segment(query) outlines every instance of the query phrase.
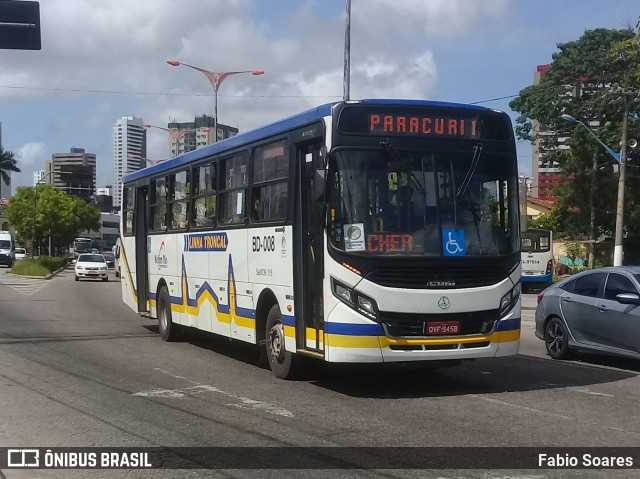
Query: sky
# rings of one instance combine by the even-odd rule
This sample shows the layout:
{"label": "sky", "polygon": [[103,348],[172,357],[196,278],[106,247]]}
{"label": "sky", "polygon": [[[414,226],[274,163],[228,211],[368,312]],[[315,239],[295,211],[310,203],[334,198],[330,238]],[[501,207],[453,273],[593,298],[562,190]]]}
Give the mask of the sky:
{"label": "sky", "polygon": [[[12,176],[12,188],[33,185],[33,171],[42,169],[54,153],[68,152],[73,146],[97,155],[97,187],[112,184],[111,131],[117,119],[133,115],[151,124],[166,127],[169,121],[188,122],[203,114],[214,115],[214,92],[205,75],[186,67],[172,67],[165,62],[168,58],[216,72],[263,69],[264,76],[241,74],[227,78],[218,92],[218,121],[247,131],[313,107],[342,99],[346,0],[40,0],[42,47],[40,51],[0,50],[0,114],[2,147],[14,152],[22,172]],[[405,98],[480,104],[509,113],[515,123],[516,114],[508,107],[509,101],[532,82],[537,65],[550,63],[558,44],[579,39],[585,31],[597,28],[620,29],[635,25],[640,14],[638,0],[351,0],[351,69],[350,98]],[[148,159],[162,159],[168,156],[169,135],[159,129],[147,131]],[[530,175],[532,147],[529,142],[517,141],[520,174]]]}

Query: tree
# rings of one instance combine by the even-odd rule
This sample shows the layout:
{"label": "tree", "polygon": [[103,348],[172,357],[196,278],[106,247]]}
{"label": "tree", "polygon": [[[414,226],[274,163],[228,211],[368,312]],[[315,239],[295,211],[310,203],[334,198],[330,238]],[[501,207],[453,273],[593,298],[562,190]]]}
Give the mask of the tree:
{"label": "tree", "polygon": [[[81,231],[99,228],[100,213],[95,207],[76,197],[71,196],[49,184],[42,184],[37,187],[37,206],[34,217],[35,187],[19,187],[11,201],[7,210],[7,216],[11,225],[22,238],[34,238],[37,244],[45,238],[51,237],[52,246],[67,247]],[[35,234],[34,231],[34,220],[35,218]]]}
{"label": "tree", "polygon": [[[3,195],[3,191],[2,184],[9,186],[10,181],[10,177],[8,172],[21,172],[17,165],[17,161],[13,152],[4,149],[0,145],[0,197],[4,196]],[[10,196],[10,192],[5,192],[6,197]]]}
{"label": "tree", "polygon": [[[616,205],[617,175],[613,168],[615,161],[584,127],[561,119],[561,115],[567,113],[586,124],[597,120],[600,124],[593,129],[604,143],[617,150],[620,142],[624,94],[632,78],[629,73],[637,65],[632,57],[614,57],[613,52],[621,42],[627,42],[635,36],[633,29],[616,30],[596,29],[585,33],[579,40],[558,45],[559,52],[553,54],[553,61],[547,73],[538,84],[525,88],[509,105],[521,115],[516,121],[516,134],[520,139],[539,140],[541,148],[545,151],[545,161],[558,164],[562,171],[563,180],[560,187],[553,193],[559,197],[557,214],[560,230],[570,235],[588,235],[593,238],[602,234],[611,234],[614,226]],[[640,206],[638,178],[627,181],[627,204],[625,208],[627,231],[640,233],[640,214],[637,210]],[[638,138],[640,103],[634,102],[629,116],[630,138]],[[559,138],[567,138],[568,149],[557,148]],[[541,126],[535,132],[533,120]],[[637,178],[640,172],[635,172]]]}

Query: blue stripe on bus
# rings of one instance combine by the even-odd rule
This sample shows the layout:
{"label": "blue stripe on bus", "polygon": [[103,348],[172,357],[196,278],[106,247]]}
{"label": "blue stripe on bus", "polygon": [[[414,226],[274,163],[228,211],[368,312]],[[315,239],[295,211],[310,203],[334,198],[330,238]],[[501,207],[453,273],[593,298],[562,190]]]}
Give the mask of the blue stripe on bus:
{"label": "blue stripe on bus", "polygon": [[547,274],[549,275],[522,275],[521,279],[523,283],[532,282],[546,282],[551,283],[552,281],[552,274]]}
{"label": "blue stripe on bus", "polygon": [[508,331],[517,330],[521,328],[521,318],[515,318],[511,319],[498,321],[496,331]]}
{"label": "blue stripe on bus", "polygon": [[384,329],[381,324],[363,324],[341,323],[337,323],[325,322],[324,328],[325,334],[333,334],[353,336],[385,336]]}
{"label": "blue stripe on bus", "polygon": [[284,315],[281,315],[283,325],[286,326],[295,327],[296,319],[295,321],[295,316],[287,315],[282,314]]}

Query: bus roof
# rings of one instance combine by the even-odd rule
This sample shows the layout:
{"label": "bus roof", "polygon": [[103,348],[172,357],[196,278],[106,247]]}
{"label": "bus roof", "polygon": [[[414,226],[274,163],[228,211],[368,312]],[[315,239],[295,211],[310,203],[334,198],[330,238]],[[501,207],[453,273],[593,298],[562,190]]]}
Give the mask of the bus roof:
{"label": "bus roof", "polygon": [[[123,183],[130,182],[181,166],[190,164],[195,161],[221,153],[243,145],[256,141],[309,124],[322,118],[330,115],[334,106],[340,104],[337,102],[324,104],[319,106],[248,132],[240,134],[235,136],[162,162],[135,172],[129,173],[123,177]],[[456,103],[421,100],[375,99],[366,99],[348,102],[353,104],[433,107],[463,109],[481,111],[497,111],[482,106]]]}

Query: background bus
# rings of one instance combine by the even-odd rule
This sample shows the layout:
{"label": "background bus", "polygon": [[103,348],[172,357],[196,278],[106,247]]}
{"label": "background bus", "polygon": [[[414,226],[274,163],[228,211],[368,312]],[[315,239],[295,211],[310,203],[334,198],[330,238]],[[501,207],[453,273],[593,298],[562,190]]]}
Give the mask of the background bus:
{"label": "background bus", "polygon": [[91,253],[92,251],[93,243],[92,239],[88,238],[83,238],[79,237],[74,239],[73,246],[73,259],[77,259],[80,254],[87,253]]}
{"label": "background bus", "polygon": [[553,283],[553,250],[552,231],[541,229],[529,229],[521,234],[522,264],[522,278],[523,288],[541,289],[545,288]]}
{"label": "background bus", "polygon": [[176,329],[186,325],[260,346],[276,376],[285,378],[294,374],[299,354],[331,362],[369,363],[428,362],[433,368],[472,358],[517,355],[520,335],[520,242],[516,151],[511,121],[506,114],[482,107],[412,100],[365,100],[356,102],[326,104],[265,127],[196,150],[124,176],[120,264],[123,301],[144,316],[158,318],[160,335],[167,340],[176,338]]}

